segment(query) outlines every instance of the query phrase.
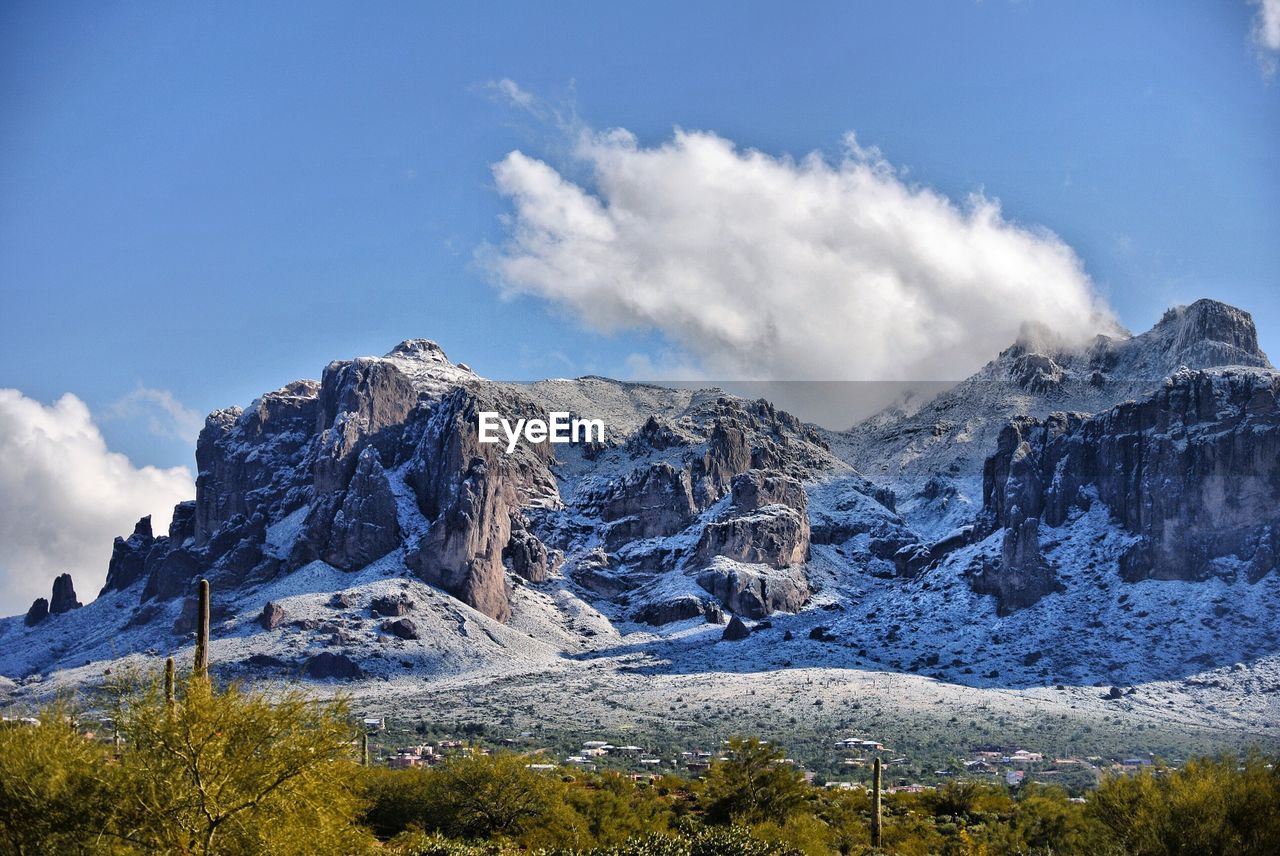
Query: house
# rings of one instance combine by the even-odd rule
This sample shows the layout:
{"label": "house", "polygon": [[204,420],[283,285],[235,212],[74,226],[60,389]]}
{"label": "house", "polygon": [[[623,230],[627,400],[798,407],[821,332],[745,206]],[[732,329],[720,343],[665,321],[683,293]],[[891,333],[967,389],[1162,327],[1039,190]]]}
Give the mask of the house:
{"label": "house", "polygon": [[362,724],[364,730],[368,732],[381,731],[385,730],[385,719],[380,717],[363,717]]}

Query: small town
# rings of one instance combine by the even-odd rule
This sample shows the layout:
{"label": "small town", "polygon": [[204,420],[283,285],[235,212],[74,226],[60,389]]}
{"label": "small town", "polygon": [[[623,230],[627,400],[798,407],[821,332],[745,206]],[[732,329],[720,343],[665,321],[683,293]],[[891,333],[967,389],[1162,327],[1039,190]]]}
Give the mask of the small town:
{"label": "small town", "polygon": [[[831,741],[829,762],[844,774],[830,777],[808,769],[806,765],[789,756],[782,761],[800,772],[808,783],[831,789],[862,790],[866,788],[876,758],[885,772],[886,793],[923,793],[948,780],[968,780],[1015,787],[1028,783],[1057,784],[1073,791],[1096,784],[1106,775],[1131,774],[1154,767],[1153,757],[1053,757],[1021,747],[987,745],[970,747],[954,765],[926,772],[923,782],[904,775],[906,770],[916,771],[907,757],[897,754],[881,740],[852,735]],[[488,755],[506,750],[528,757],[527,768],[535,771],[580,770],[589,772],[610,771],[622,773],[637,782],[648,782],[672,773],[693,779],[705,775],[714,763],[728,758],[729,738],[707,747],[670,747],[662,750],[604,739],[597,735],[582,740],[575,752],[560,755],[550,746],[540,745],[530,732],[495,739],[451,738],[401,745],[394,743],[385,717],[363,717],[361,726],[369,738],[370,762],[398,770],[436,766],[455,756]],[[1165,759],[1165,767],[1178,766]]]}

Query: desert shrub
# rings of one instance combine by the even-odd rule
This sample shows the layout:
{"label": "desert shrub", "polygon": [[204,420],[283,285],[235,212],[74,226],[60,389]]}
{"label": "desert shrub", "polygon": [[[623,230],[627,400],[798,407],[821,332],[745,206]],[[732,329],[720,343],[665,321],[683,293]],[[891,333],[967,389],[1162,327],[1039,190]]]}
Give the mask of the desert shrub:
{"label": "desert shrub", "polygon": [[112,843],[103,839],[102,833],[110,818],[112,804],[119,789],[107,746],[86,738],[76,726],[72,707],[59,701],[40,712],[37,725],[10,721],[0,725],[0,854],[88,853],[105,851]]}

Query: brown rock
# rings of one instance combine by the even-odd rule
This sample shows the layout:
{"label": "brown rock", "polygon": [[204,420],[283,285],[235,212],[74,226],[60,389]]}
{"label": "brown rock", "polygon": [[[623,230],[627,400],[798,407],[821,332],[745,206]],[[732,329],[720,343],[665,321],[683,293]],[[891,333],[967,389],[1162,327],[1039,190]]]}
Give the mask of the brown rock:
{"label": "brown rock", "polygon": [[398,619],[384,621],[380,628],[384,632],[405,640],[415,640],[420,638],[418,630],[416,626],[412,620],[408,618],[402,618]]}
{"label": "brown rock", "polygon": [[286,616],[284,609],[278,604],[274,602],[268,602],[264,606],[258,620],[263,629],[268,630],[273,630],[285,621]]}

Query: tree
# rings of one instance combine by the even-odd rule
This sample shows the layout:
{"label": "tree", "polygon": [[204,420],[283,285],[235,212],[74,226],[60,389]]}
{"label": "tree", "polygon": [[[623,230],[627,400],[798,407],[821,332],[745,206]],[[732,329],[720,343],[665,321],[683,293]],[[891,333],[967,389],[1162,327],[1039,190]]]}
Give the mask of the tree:
{"label": "tree", "polygon": [[154,685],[124,696],[116,716],[127,745],[118,762],[122,786],[114,826],[117,837],[148,852],[213,853],[321,853],[346,851],[354,838],[364,838],[353,824],[358,802],[352,788],[354,735],[344,702],[314,702],[294,690],[270,699],[262,694],[246,694],[235,686],[219,691],[198,675],[187,681],[180,699],[171,707]]}
{"label": "tree", "polygon": [[452,757],[440,767],[426,773],[426,788],[430,804],[428,812],[435,822],[426,825],[456,837],[465,838],[516,837],[549,813],[553,805],[559,802],[559,782],[539,772],[528,769],[529,757],[503,751],[493,756],[461,755]]}
{"label": "tree", "polygon": [[704,794],[708,821],[715,824],[741,823],[750,825],[767,822],[782,824],[805,801],[806,787],[802,774],[786,763],[780,750],[755,738],[730,740],[728,758],[713,765],[707,777]]}
{"label": "tree", "polygon": [[1088,801],[1088,814],[1102,823],[1124,852],[1138,856],[1165,856],[1169,854],[1227,854],[1249,856],[1275,853],[1275,842],[1280,840],[1280,772],[1262,756],[1250,755],[1242,764],[1234,757],[1194,760],[1177,770],[1146,770],[1135,776],[1116,776],[1105,781]]}

